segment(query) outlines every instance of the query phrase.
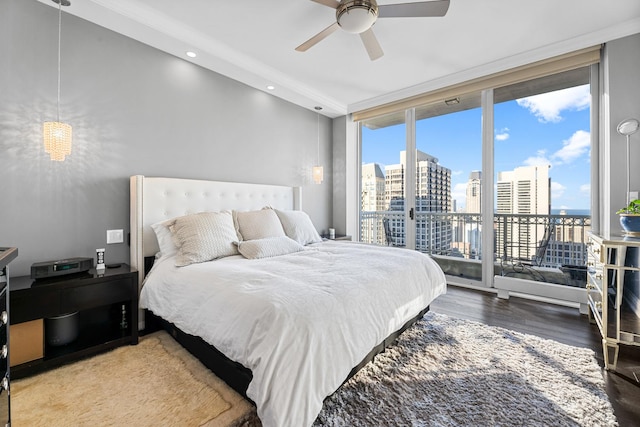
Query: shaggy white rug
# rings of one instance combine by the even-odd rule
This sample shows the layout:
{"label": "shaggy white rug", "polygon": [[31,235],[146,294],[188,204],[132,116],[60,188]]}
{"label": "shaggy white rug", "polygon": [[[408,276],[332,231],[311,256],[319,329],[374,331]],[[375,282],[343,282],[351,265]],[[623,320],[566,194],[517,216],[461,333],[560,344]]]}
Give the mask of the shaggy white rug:
{"label": "shaggy white rug", "polygon": [[314,426],[616,426],[617,422],[606,393],[602,373],[592,350],[574,347],[504,329],[429,313],[404,333],[399,340],[327,399]]}

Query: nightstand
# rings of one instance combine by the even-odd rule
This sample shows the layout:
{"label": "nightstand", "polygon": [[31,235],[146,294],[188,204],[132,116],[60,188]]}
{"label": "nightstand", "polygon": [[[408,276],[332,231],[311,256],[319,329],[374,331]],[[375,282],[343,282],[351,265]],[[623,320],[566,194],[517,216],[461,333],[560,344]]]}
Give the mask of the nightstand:
{"label": "nightstand", "polygon": [[[126,344],[138,344],[138,272],[127,265],[123,264],[119,267],[106,269],[98,272],[94,269],[87,272],[58,277],[54,279],[33,281],[29,276],[11,277],[10,307],[10,320],[19,332],[22,325],[24,332],[20,342],[23,348],[14,348],[15,351],[26,355],[24,360],[11,360],[11,373],[13,379],[30,375],[49,369]],[[77,313],[74,325],[77,329],[77,337],[66,343],[60,344],[44,338],[48,336],[43,319],[61,319],[73,313]],[[12,344],[19,344],[14,340],[12,331]]]}

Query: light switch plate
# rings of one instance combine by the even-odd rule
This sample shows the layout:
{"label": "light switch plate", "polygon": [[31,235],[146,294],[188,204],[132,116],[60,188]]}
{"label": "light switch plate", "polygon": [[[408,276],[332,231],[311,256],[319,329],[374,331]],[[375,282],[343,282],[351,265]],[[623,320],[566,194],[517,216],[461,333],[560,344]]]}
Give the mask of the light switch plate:
{"label": "light switch plate", "polygon": [[107,244],[123,243],[124,241],[124,233],[122,229],[118,229],[116,230],[107,230]]}

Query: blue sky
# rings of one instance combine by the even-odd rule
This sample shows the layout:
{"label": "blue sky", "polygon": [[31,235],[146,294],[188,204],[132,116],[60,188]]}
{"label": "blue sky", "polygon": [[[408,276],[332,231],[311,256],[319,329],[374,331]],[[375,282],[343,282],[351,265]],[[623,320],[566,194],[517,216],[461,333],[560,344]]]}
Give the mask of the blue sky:
{"label": "blue sky", "polygon": [[[495,137],[495,172],[511,170],[519,166],[547,164],[551,166],[549,173],[552,184],[552,209],[589,209],[590,205],[590,133],[589,85],[577,87],[507,102],[495,105],[494,113]],[[452,193],[459,207],[464,206],[466,183],[471,171],[481,169],[481,113],[480,108],[418,121],[416,125],[416,141],[418,149],[438,158],[440,164],[452,170]],[[399,151],[404,149],[404,124],[373,131],[363,127],[363,163],[378,163],[382,165],[399,164]]]}

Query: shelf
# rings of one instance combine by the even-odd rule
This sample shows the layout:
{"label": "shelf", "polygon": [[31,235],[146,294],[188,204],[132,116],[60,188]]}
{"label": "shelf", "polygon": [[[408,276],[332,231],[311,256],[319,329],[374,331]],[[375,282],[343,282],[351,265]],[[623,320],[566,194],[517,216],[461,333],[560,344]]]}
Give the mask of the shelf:
{"label": "shelf", "polygon": [[[82,276],[77,275],[52,281],[42,282],[35,282],[26,277],[12,279],[11,297],[11,321],[20,323],[38,319],[55,317],[78,311],[78,337],[66,345],[50,345],[45,341],[41,358],[10,367],[12,378],[22,378],[127,344],[138,344],[138,290],[137,271],[125,266],[98,274],[92,271]],[[125,317],[126,327],[121,326],[123,304],[126,311]],[[14,289],[14,280],[18,285]]]}
{"label": "shelf", "polygon": [[[78,337],[72,342],[66,345],[60,346],[54,346],[45,343],[44,354],[44,361],[47,361],[65,356],[65,355],[87,351],[91,353],[91,349],[95,347],[110,346],[110,343],[115,342],[119,344],[126,343],[131,343],[132,339],[130,331],[122,329],[119,324],[120,318],[110,316],[121,304],[114,304],[113,306],[101,307],[96,309],[79,312],[79,320],[80,327]],[[127,314],[128,322],[130,322],[130,316]],[[109,319],[104,318],[105,315],[109,315]]]}

